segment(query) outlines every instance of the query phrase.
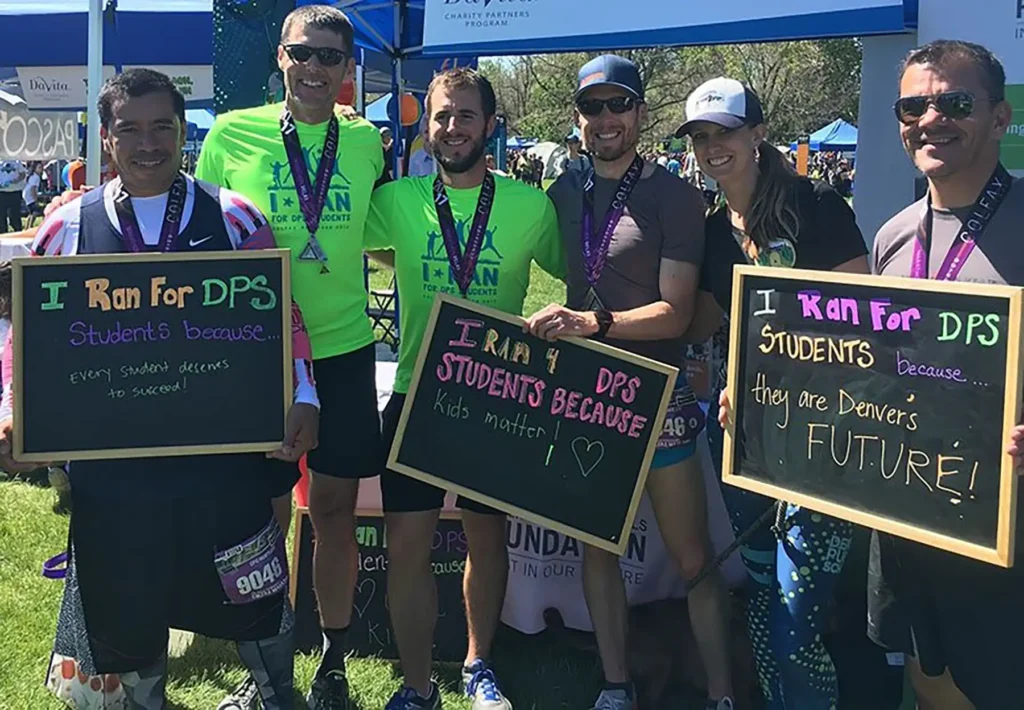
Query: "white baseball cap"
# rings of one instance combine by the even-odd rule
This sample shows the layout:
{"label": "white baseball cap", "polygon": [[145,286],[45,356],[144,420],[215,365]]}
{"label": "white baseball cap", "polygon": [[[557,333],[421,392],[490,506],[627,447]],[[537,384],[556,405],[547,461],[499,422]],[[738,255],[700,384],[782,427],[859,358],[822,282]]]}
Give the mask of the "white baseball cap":
{"label": "white baseball cap", "polygon": [[686,110],[686,120],[675,133],[675,137],[682,137],[688,134],[693,123],[700,121],[712,122],[727,128],[738,128],[744,125],[760,125],[764,120],[761,104],[756,94],[737,80],[721,77],[706,82],[693,91],[687,99]]}

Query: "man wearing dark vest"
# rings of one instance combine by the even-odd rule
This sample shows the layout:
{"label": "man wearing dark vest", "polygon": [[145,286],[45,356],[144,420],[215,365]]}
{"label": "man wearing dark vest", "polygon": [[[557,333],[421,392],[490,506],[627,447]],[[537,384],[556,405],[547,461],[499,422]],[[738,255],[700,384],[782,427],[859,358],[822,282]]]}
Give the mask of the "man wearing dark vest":
{"label": "man wearing dark vest", "polygon": [[[284,477],[296,478],[295,460],[316,444],[319,406],[312,378],[310,346],[300,312],[292,310],[296,386],[284,443],[273,453],[70,462],[69,474],[72,487],[71,558],[55,647],[57,652],[77,659],[85,673],[119,673],[132,708],[159,710],[165,706],[168,630],[172,627],[237,642],[239,655],[254,677],[265,709],[292,708],[293,616],[286,596],[288,576],[283,535],[274,517],[270,499]],[[104,144],[117,168],[119,178],[56,210],[39,230],[32,249],[37,256],[139,252],[226,251],[276,246],[267,221],[251,202],[236,193],[192,179],[179,170],[185,135],[184,99],[167,76],[147,69],[132,69],[108,81],[101,90],[98,107]],[[233,582],[240,564],[225,553],[238,545],[249,545],[273,572],[256,600]],[[10,421],[2,426],[9,438]]]}

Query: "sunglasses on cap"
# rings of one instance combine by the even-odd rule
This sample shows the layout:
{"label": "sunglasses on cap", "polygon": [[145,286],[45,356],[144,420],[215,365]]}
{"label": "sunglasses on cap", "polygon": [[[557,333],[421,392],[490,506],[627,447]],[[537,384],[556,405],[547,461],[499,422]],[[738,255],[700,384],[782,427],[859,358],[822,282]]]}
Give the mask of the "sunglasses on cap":
{"label": "sunglasses on cap", "polygon": [[338,49],[326,47],[312,47],[301,44],[288,44],[283,46],[286,52],[291,59],[299,63],[305,64],[315,55],[319,63],[323,66],[336,66],[346,59],[346,53]]}
{"label": "sunglasses on cap", "polygon": [[619,96],[608,99],[586,98],[582,98],[576,101],[576,107],[579,112],[586,116],[598,116],[606,106],[612,114],[622,114],[632,110],[638,103],[636,99],[630,96]]}
{"label": "sunglasses on cap", "polygon": [[[929,106],[934,106],[939,113],[952,120],[961,120],[970,116],[974,111],[976,100],[973,94],[965,90],[955,90],[934,95],[922,96],[903,97],[896,101],[894,108],[895,114],[899,121],[905,124],[910,124],[919,120],[927,111]],[[989,98],[989,103],[998,103],[999,100]]]}

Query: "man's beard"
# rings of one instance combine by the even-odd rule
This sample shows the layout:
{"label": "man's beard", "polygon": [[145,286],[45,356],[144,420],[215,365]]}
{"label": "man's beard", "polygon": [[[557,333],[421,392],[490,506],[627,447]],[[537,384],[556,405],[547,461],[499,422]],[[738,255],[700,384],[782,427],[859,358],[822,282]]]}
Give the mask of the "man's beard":
{"label": "man's beard", "polygon": [[485,150],[485,141],[482,136],[477,140],[472,141],[469,152],[461,159],[452,158],[444,156],[441,150],[440,141],[436,145],[432,143],[430,145],[432,155],[445,172],[456,174],[463,173],[469,170],[476,165],[483,155]]}
{"label": "man's beard", "polygon": [[[587,149],[591,156],[603,162],[613,162],[621,158],[635,149],[638,144],[639,132],[638,126],[633,128],[624,130],[624,134],[619,148],[606,147],[600,150],[596,149],[593,145],[587,145]],[[592,142],[596,143],[596,139]]]}

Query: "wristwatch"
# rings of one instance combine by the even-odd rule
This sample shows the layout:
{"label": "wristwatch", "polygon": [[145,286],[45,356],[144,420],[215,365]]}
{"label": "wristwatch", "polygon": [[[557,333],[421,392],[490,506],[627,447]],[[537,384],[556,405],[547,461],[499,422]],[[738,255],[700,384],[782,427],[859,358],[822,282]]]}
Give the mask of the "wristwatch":
{"label": "wristwatch", "polygon": [[595,311],[595,315],[598,325],[598,330],[596,334],[599,337],[603,337],[606,335],[614,321],[612,313],[606,309],[602,308]]}

